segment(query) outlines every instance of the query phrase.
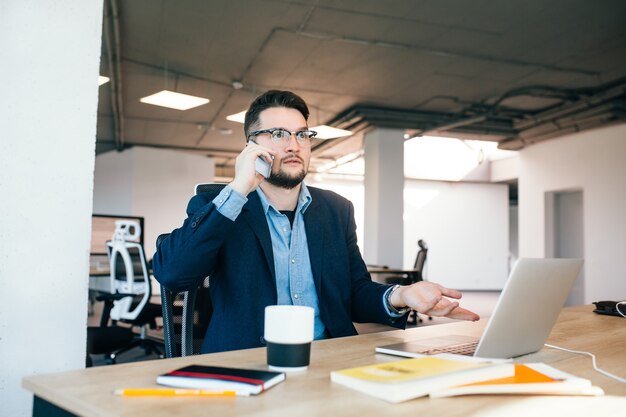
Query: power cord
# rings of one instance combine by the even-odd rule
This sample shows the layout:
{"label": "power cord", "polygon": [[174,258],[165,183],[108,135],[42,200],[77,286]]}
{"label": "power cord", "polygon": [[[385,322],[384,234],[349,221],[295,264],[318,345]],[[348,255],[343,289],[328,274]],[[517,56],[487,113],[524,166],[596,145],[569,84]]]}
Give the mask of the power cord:
{"label": "power cord", "polygon": [[[622,383],[626,383],[626,379],[610,373],[601,369],[597,367],[596,362],[596,356],[590,352],[582,351],[577,351],[564,348],[549,344],[545,344],[545,346],[551,348],[568,352],[576,354],[586,355],[592,357],[592,365],[595,370],[600,373],[608,377],[616,380]],[[626,304],[626,301],[618,303],[621,304]],[[623,315],[619,310],[618,308],[618,312]]]}
{"label": "power cord", "polygon": [[626,318],[626,313],[625,313],[620,310],[620,306],[622,305],[626,305],[626,301],[619,301],[621,302],[617,302],[615,308],[618,313],[623,317]]}

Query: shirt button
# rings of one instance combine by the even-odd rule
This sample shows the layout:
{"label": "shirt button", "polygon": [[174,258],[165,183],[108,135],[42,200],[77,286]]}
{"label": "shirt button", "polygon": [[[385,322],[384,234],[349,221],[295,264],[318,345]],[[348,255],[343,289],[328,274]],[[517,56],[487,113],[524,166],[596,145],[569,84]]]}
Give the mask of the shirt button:
{"label": "shirt button", "polygon": [[299,297],[299,296],[296,292],[294,295],[295,300],[296,299],[300,298]]}
{"label": "shirt button", "polygon": [[195,223],[194,221],[191,225],[192,228],[195,228],[197,225],[196,221]]}
{"label": "shirt button", "polygon": [[287,228],[285,227],[283,227],[283,232],[287,232]]}
{"label": "shirt button", "polygon": [[292,264],[295,264],[296,262],[295,258],[294,260],[293,258],[291,261]]}
{"label": "shirt button", "polygon": [[217,202],[221,203],[225,200],[223,199],[221,199]]}

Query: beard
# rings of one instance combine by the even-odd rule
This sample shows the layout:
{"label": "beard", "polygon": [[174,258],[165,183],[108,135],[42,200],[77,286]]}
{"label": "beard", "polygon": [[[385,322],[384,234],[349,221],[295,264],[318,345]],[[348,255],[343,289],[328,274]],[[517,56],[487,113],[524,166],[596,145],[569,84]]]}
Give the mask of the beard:
{"label": "beard", "polygon": [[266,180],[269,183],[277,187],[288,189],[292,189],[301,183],[305,177],[306,173],[304,168],[299,172],[295,174],[291,175],[279,168],[276,172],[272,171],[270,175]]}

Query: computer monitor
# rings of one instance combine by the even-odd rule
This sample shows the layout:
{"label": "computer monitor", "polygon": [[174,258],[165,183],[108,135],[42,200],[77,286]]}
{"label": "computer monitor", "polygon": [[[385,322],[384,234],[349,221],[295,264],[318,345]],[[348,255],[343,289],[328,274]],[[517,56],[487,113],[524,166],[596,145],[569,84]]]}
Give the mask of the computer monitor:
{"label": "computer monitor", "polygon": [[106,242],[111,239],[116,228],[115,222],[118,220],[133,220],[139,222],[142,232],[139,237],[135,242],[140,243],[143,247],[144,225],[144,218],[136,216],[123,216],[115,215],[93,214],[92,217],[92,230],[90,255],[94,256],[101,255],[107,256]]}

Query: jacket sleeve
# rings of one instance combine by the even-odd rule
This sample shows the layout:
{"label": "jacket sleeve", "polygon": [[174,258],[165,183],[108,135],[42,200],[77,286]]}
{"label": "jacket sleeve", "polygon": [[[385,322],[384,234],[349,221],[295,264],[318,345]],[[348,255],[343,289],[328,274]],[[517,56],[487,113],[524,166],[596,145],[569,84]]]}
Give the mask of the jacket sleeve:
{"label": "jacket sleeve", "polygon": [[231,233],[235,223],[220,213],[212,202],[214,194],[210,193],[203,193],[193,197],[190,201],[187,208],[187,218],[181,227],[173,231],[161,242],[153,258],[153,273],[158,282],[170,290],[178,292],[195,288],[208,276],[212,274],[216,266],[218,254],[225,240]]}

